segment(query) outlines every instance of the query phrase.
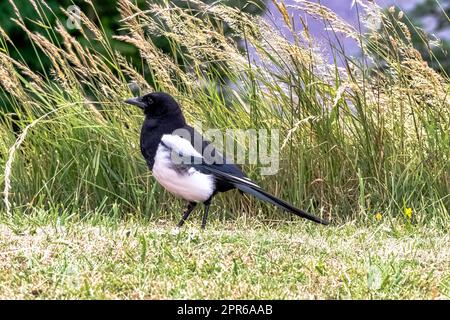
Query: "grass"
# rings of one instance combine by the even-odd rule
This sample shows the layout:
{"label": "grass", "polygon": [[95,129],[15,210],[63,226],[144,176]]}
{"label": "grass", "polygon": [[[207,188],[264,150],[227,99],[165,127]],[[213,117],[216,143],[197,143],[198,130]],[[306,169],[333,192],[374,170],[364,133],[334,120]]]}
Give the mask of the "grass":
{"label": "grass", "polygon": [[[11,112],[2,112],[0,124],[0,183],[4,207],[0,208],[1,231],[0,296],[18,298],[114,298],[201,297],[220,298],[449,298],[448,236],[450,193],[450,78],[443,70],[432,70],[413,46],[410,31],[404,22],[408,15],[384,11],[371,1],[355,1],[364,32],[358,31],[325,7],[302,0],[296,2],[297,9],[322,22],[327,29],[357,40],[363,56],[351,58],[339,44],[329,43],[335,62],[328,63],[320,43],[301,26],[306,22],[291,19],[288,8],[278,1],[277,8],[284,19],[284,28],[276,28],[261,17],[250,16],[216,1],[212,6],[191,0],[189,10],[168,1],[162,4],[148,3],[146,8],[138,8],[129,0],[117,0],[122,19],[121,28],[113,38],[138,49],[142,58],[139,69],[114,49],[111,37],[86,16],[81,16],[82,30],[70,34],[62,20],[50,25],[48,16],[54,14],[42,0],[30,1],[38,18],[24,18],[17,9],[13,18],[33,44],[37,59],[50,58],[51,70],[31,70],[16,50],[13,39],[0,28],[0,111],[9,106]],[[139,132],[143,114],[121,102],[133,95],[128,84],[135,83],[144,91],[167,91],[179,101],[189,122],[200,121],[204,129],[278,129],[280,134],[280,169],[276,176],[260,176],[259,165],[243,165],[245,172],[271,193],[332,221],[332,227],[325,228],[292,219],[269,205],[230,193],[214,199],[219,219],[204,232],[192,226],[172,235],[173,222],[181,213],[181,203],[163,191],[150,174],[139,151]],[[156,47],[151,36],[165,36],[172,51],[164,53]],[[36,33],[29,32],[29,23],[42,28]],[[224,35],[227,28],[234,37]]]}
{"label": "grass", "polygon": [[241,299],[448,299],[450,295],[450,239],[448,231],[417,226],[400,221],[384,221],[361,225],[355,222],[348,222],[339,226],[325,227],[298,220],[294,222],[241,219],[231,222],[213,218],[205,232],[199,228],[199,215],[194,215],[185,228],[175,231],[175,221],[139,219],[131,216],[127,220],[95,215],[79,219],[77,214],[69,215],[42,211],[30,216],[16,217],[14,223],[0,221],[0,298],[41,299]]}

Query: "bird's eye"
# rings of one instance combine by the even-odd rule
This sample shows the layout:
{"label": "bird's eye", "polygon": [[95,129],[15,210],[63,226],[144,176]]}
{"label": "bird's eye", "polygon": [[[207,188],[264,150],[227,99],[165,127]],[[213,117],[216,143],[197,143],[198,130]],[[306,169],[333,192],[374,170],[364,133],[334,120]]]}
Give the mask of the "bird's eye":
{"label": "bird's eye", "polygon": [[149,105],[153,104],[153,100],[151,98],[147,98],[147,104]]}

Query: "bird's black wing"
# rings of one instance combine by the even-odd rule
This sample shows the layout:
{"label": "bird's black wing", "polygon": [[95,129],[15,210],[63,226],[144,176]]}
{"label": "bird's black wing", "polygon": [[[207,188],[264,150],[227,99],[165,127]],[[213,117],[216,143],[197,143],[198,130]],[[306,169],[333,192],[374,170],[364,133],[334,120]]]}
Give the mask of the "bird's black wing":
{"label": "bird's black wing", "polygon": [[[200,156],[203,162],[215,168],[219,171],[238,177],[244,178],[246,176],[239,167],[234,164],[232,160],[221,153],[195,129],[189,126],[184,127],[176,130],[173,134],[177,135],[186,140],[189,141],[190,145]],[[234,188],[226,180],[216,179],[216,183],[217,191],[224,192]],[[186,159],[186,156],[194,156],[192,149],[191,152],[180,152]],[[175,143],[176,146],[172,145],[175,149],[176,152],[181,151],[182,146]],[[201,167],[196,170],[202,171]],[[166,139],[162,139],[163,142]]]}

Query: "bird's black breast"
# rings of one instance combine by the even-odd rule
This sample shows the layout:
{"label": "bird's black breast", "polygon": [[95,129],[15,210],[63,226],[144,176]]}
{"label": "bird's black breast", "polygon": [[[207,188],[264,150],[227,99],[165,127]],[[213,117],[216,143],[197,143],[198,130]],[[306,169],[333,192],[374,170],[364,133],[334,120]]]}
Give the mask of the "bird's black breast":
{"label": "bird's black breast", "polygon": [[185,121],[180,110],[179,114],[172,115],[171,117],[164,117],[154,118],[147,116],[146,117],[143,124],[141,128],[140,142],[141,152],[147,163],[150,170],[154,169],[153,168],[155,156],[162,137],[165,134],[172,134],[176,130],[186,125]]}
{"label": "bird's black breast", "polygon": [[150,170],[152,170],[154,163],[154,158],[156,154],[157,149],[162,136],[164,134],[160,129],[157,120],[151,119],[146,119],[143,124],[141,129],[140,142],[141,153],[145,159]]}

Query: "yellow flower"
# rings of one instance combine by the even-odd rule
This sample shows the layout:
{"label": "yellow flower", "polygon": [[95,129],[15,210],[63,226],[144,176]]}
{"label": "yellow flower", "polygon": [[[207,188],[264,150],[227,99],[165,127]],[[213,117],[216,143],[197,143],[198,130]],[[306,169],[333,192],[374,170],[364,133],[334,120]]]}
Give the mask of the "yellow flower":
{"label": "yellow flower", "polygon": [[404,209],[404,215],[409,219],[413,218],[412,217],[412,208],[406,207]]}
{"label": "yellow flower", "polygon": [[375,215],[375,219],[378,221],[380,221],[382,218],[382,214],[379,212],[378,211]]}

